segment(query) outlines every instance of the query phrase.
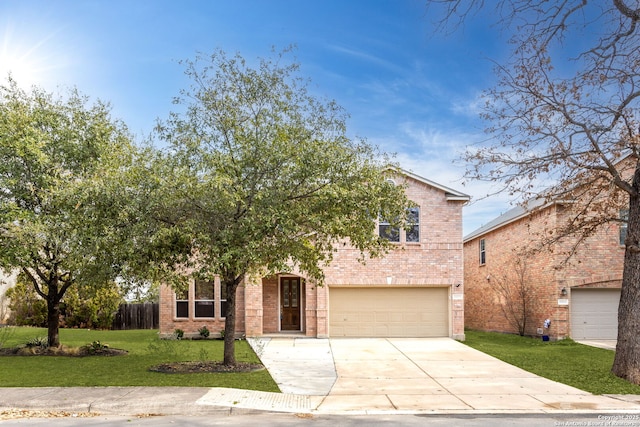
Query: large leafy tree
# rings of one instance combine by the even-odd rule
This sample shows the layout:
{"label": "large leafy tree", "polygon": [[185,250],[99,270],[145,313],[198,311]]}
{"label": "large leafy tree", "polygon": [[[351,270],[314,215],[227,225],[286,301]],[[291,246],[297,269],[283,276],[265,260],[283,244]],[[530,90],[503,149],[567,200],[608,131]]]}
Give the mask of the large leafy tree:
{"label": "large leafy tree", "polygon": [[[546,240],[552,244],[570,234],[587,237],[607,223],[620,221],[620,209],[628,207],[628,226],[618,324],[618,341],[612,373],[640,385],[640,156],[640,25],[640,6],[636,0],[587,1],[583,0],[502,0],[495,3],[500,22],[511,35],[512,54],[509,60],[496,66],[499,81],[496,86],[485,93],[487,103],[484,116],[489,121],[488,130],[493,138],[491,144],[468,150],[466,157],[470,164],[468,178],[502,182],[504,190],[525,197],[540,197],[550,200],[575,201],[567,224]],[[446,18],[441,23],[455,25],[489,3],[454,0],[432,0],[430,4],[444,6]]]}
{"label": "large leafy tree", "polygon": [[375,222],[380,215],[403,222],[409,205],[402,187],[394,185],[384,178],[392,165],[366,142],[347,138],[344,111],[332,101],[324,101],[308,93],[306,82],[299,77],[297,63],[284,64],[286,51],[271,59],[260,59],[253,68],[239,55],[230,57],[220,50],[184,63],[192,85],[175,100],[184,109],[158,125],[158,135],[167,148],[148,163],[146,208],[156,233],[146,246],[154,265],[207,278],[219,275],[227,294],[224,364],[236,364],[234,351],[236,291],[239,284],[265,275],[289,271],[296,266],[321,286],[323,279],[323,266],[330,261],[337,245],[349,244],[365,257],[382,255],[388,247],[375,233]]}
{"label": "large leafy tree", "polygon": [[108,105],[100,102],[90,104],[88,98],[71,89],[66,97],[57,97],[38,88],[23,91],[11,77],[0,89],[0,267],[10,270],[19,269],[46,303],[47,309],[48,341],[50,346],[59,346],[59,325],[60,303],[66,292],[73,286],[103,286],[116,277],[118,273],[116,258],[118,243],[125,234],[118,231],[118,224],[127,224],[122,220],[124,200],[118,199],[115,190],[107,193],[102,190],[114,185],[109,180],[125,164],[131,153],[130,139],[125,127],[110,117]]}

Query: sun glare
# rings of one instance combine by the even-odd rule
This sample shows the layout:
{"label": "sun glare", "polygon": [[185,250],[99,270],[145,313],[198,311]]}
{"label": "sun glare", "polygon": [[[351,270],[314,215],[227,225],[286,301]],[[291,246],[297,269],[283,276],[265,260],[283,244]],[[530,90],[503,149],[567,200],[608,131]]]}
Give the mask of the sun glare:
{"label": "sun glare", "polygon": [[22,87],[28,87],[33,85],[42,86],[55,80],[55,72],[64,66],[62,57],[55,52],[60,49],[55,49],[49,41],[53,34],[35,41],[17,36],[11,29],[7,28],[4,33],[0,47],[0,82],[5,82],[9,75]]}

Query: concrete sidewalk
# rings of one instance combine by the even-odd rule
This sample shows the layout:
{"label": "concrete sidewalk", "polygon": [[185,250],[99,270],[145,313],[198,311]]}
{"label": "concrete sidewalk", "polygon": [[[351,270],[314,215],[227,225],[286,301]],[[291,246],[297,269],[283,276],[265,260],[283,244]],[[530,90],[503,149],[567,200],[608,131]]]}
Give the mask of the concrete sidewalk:
{"label": "concrete sidewalk", "polygon": [[62,388],[0,388],[0,411],[18,409],[129,415],[151,414],[176,415],[245,414],[259,411],[310,414],[470,414],[521,413],[535,414],[558,413],[640,413],[640,396],[598,396],[539,377],[500,361],[451,339],[355,339],[261,338],[250,342],[284,393],[272,393],[224,388],[172,387],[84,387]]}

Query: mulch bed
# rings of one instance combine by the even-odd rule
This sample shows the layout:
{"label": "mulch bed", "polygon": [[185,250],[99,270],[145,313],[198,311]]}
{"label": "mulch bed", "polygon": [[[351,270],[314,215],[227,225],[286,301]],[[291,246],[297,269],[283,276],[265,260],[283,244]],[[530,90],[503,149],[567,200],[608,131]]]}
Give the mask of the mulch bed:
{"label": "mulch bed", "polygon": [[74,348],[62,346],[60,347],[26,347],[0,348],[0,356],[59,356],[76,357],[99,356],[118,356],[128,354],[128,351],[120,349],[111,348],[95,349],[91,349],[87,347],[82,347]]}
{"label": "mulch bed", "polygon": [[150,371],[164,373],[249,373],[265,369],[263,365],[259,364],[254,364],[239,362],[232,366],[226,365],[221,361],[193,361],[191,362],[174,362],[161,364],[150,368]]}
{"label": "mulch bed", "polygon": [[[149,368],[150,371],[164,373],[249,373],[259,371],[265,369],[262,364],[255,364],[239,362],[232,366],[226,365],[221,361],[188,361],[186,362],[174,362],[162,364]],[[0,356],[57,356],[78,357],[101,356],[117,356],[129,354],[126,350],[111,348],[107,348],[97,349],[85,346],[73,348],[64,346],[58,347],[23,347],[5,348],[0,348]]]}

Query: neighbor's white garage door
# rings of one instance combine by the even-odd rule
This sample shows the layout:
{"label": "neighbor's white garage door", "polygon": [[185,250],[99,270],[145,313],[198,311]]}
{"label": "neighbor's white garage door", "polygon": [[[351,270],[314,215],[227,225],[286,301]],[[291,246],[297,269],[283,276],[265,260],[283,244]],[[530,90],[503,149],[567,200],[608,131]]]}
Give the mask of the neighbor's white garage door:
{"label": "neighbor's white garage door", "polygon": [[334,337],[444,337],[449,336],[448,288],[329,288],[329,336]]}
{"label": "neighbor's white garage door", "polygon": [[617,316],[620,293],[620,289],[571,289],[571,336],[574,340],[587,339],[602,339],[613,340],[617,339]]}

